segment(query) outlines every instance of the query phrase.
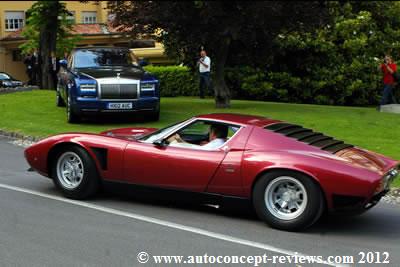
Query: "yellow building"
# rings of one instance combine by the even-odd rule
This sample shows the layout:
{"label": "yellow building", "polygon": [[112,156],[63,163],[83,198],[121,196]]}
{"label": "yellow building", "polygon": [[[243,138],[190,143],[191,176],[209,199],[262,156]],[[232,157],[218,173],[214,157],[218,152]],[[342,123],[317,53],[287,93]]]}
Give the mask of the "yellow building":
{"label": "yellow building", "polygon": [[[166,64],[171,62],[164,57],[163,48],[160,44],[152,42],[154,47],[150,48],[140,48],[140,46],[146,46],[143,41],[133,40],[128,33],[119,31],[110,25],[109,20],[112,16],[107,8],[107,1],[81,3],[78,1],[63,1],[72,15],[70,19],[74,21],[73,33],[81,35],[82,37],[77,46],[114,46],[137,47],[136,43],[141,43],[138,48],[131,50],[138,50],[138,56],[150,58],[150,62],[157,64]],[[3,71],[22,81],[27,81],[28,78],[25,72],[25,67],[19,46],[26,41],[21,35],[26,19],[26,12],[32,5],[36,1],[0,1],[0,72]]]}

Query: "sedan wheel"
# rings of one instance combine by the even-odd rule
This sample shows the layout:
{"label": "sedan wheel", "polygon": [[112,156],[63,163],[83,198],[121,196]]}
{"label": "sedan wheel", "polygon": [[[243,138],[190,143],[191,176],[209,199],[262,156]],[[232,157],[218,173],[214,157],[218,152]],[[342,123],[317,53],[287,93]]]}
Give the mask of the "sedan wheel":
{"label": "sedan wheel", "polygon": [[67,100],[67,121],[70,123],[76,123],[80,121],[80,120],[77,114],[75,114],[72,108],[71,98],[70,95],[68,95]]}
{"label": "sedan wheel", "polygon": [[324,199],[321,191],[318,185],[309,177],[300,173],[289,171],[272,171],[262,176],[256,183],[253,192],[253,204],[257,213],[260,218],[273,227],[280,229],[293,231],[303,229],[310,226],[318,220],[322,213],[324,208]]}
{"label": "sedan wheel", "polygon": [[56,97],[56,105],[57,107],[61,107],[65,106],[65,104],[62,98],[61,98],[59,90],[60,90],[58,85],[57,84]]}
{"label": "sedan wheel", "polygon": [[55,184],[62,192],[67,197],[75,199],[85,199],[95,194],[99,187],[99,180],[96,166],[93,160],[84,148],[75,146],[71,146],[57,153],[52,163],[52,177]]}

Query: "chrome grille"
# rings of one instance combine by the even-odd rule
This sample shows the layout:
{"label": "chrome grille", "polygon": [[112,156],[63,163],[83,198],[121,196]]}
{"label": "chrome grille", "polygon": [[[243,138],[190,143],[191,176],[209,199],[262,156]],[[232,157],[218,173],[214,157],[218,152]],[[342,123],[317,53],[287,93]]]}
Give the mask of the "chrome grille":
{"label": "chrome grille", "polygon": [[101,87],[101,98],[104,99],[137,99],[138,97],[138,88],[137,84],[103,84],[99,87]]}

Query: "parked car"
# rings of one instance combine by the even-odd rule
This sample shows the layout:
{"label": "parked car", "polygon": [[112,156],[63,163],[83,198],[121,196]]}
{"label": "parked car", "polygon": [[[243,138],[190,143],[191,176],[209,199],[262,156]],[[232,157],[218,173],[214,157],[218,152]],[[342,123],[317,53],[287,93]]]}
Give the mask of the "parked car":
{"label": "parked car", "polygon": [[[67,198],[84,199],[94,195],[106,183],[124,183],[144,187],[185,192],[195,196],[201,195],[207,203],[220,203],[229,198],[240,199],[251,202],[259,217],[273,227],[288,230],[298,230],[306,228],[316,222],[324,211],[361,213],[376,205],[389,190],[391,184],[398,175],[400,162],[379,154],[356,147],[302,126],[258,116],[231,114],[210,114],[197,116],[159,130],[152,128],[126,128],[109,130],[99,134],[73,133],[60,134],[43,140],[25,149],[25,157],[32,168],[45,176],[52,178],[56,186]],[[201,144],[210,138],[209,126],[224,128],[223,142],[218,147],[206,148]],[[172,141],[170,138],[181,139],[181,143]]]}
{"label": "parked car", "polygon": [[10,75],[4,72],[0,72],[0,87],[12,88],[17,87],[25,85],[24,84],[23,82],[18,80],[14,78]]}
{"label": "parked car", "polygon": [[137,63],[135,58],[128,48],[108,47],[86,47],[73,50],[68,60],[60,60],[60,70],[58,75],[57,96],[56,102],[58,106],[66,106],[68,122],[73,123],[79,121],[83,115],[90,113],[115,113],[115,115],[122,112],[141,113],[151,120],[158,120],[160,111],[160,93],[159,82],[154,76],[147,72]]}

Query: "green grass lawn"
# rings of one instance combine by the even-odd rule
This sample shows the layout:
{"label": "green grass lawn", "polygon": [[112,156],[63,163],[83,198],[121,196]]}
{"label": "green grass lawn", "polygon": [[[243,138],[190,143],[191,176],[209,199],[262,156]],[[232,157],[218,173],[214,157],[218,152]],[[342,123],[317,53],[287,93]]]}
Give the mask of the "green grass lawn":
{"label": "green grass lawn", "polygon": [[[297,104],[234,100],[230,109],[226,110],[214,109],[214,99],[201,99],[190,97],[161,98],[161,116],[159,122],[145,122],[109,123],[105,124],[93,122],[73,125],[66,122],[65,108],[55,108],[55,91],[36,90],[28,92],[0,95],[0,130],[15,131],[25,135],[44,137],[53,134],[70,131],[91,132],[98,132],[111,128],[133,126],[162,127],[174,122],[185,119],[197,114],[216,112],[228,112],[260,115],[283,120],[302,125],[335,137],[349,143],[387,155],[396,159],[400,159],[400,115],[377,112],[374,108],[345,107]],[[400,180],[395,183],[400,187]]]}

